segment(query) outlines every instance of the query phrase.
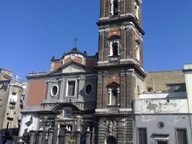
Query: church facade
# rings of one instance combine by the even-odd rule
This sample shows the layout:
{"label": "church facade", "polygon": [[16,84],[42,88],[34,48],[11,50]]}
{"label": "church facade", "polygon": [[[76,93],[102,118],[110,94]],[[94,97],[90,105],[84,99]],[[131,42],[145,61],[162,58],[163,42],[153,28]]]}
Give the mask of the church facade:
{"label": "church facade", "polygon": [[[51,68],[49,72],[45,73],[32,73],[28,75],[28,79],[27,96],[25,100],[26,105],[23,114],[22,125],[20,131],[20,135],[26,132],[33,130],[39,130],[42,135],[41,143],[48,143],[48,141],[52,141],[55,143],[67,143],[71,139],[73,139],[79,143],[85,143],[87,130],[89,134],[89,131],[93,129],[94,118],[93,114],[96,107],[97,79],[97,72],[95,67],[97,60],[97,55],[91,56],[87,56],[87,54],[79,52],[77,48],[73,48],[69,53],[65,54],[59,59],[52,58],[51,63]],[[48,140],[46,136],[49,132],[53,132],[52,135],[52,139]],[[30,141],[37,141],[35,138]]]}
{"label": "church facade", "polygon": [[[41,144],[137,144],[145,144],[149,143],[166,144],[170,142],[176,142],[172,139],[180,138],[178,143],[184,143],[191,140],[190,134],[191,130],[189,126],[191,123],[190,118],[190,113],[184,105],[190,106],[185,88],[185,77],[183,71],[152,73],[146,73],[143,69],[143,39],[144,31],[142,28],[141,8],[142,0],[101,0],[100,13],[100,17],[97,23],[99,27],[99,39],[98,54],[89,57],[85,52],[80,52],[75,46],[70,52],[63,54],[60,59],[51,58],[51,67],[49,71],[44,73],[30,73],[27,77],[28,81],[24,105],[22,121],[19,135],[21,136],[25,133],[30,133],[30,144],[36,143]],[[167,134],[165,129],[163,129],[165,123],[171,122],[167,120],[174,113],[173,119],[180,114],[179,118],[186,118],[179,121],[180,131],[178,136],[174,134],[177,124],[168,126],[173,129]],[[183,109],[176,112],[171,111],[175,108],[182,108]],[[160,126],[151,128],[150,124]],[[173,100],[169,104],[170,98]],[[166,104],[166,108],[161,106]],[[182,125],[183,121],[186,124]]]}

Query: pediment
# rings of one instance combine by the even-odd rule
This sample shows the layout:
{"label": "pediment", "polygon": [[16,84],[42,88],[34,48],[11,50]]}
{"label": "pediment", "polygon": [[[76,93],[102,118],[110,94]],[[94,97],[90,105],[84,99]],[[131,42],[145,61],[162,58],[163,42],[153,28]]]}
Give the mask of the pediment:
{"label": "pediment", "polygon": [[72,104],[74,103],[59,103],[61,104],[56,104],[51,111],[54,112],[63,110],[65,108],[71,108],[72,111],[81,111],[81,109],[80,109],[76,106]]}
{"label": "pediment", "polygon": [[114,82],[109,83],[107,86],[107,87],[114,88],[121,86],[117,83],[113,81]]}
{"label": "pediment", "polygon": [[57,74],[66,74],[81,73],[93,73],[97,72],[93,69],[84,65],[78,63],[73,61],[70,62],[62,66],[56,70],[48,74],[54,75]]}
{"label": "pediment", "polygon": [[83,68],[74,64],[72,64],[67,66],[63,68],[62,69],[62,73],[74,73],[85,72],[87,71]]}

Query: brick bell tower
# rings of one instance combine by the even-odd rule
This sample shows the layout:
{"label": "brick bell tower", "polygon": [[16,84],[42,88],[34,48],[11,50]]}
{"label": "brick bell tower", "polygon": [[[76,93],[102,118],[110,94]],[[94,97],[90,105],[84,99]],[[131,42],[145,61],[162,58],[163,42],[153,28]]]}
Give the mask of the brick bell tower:
{"label": "brick bell tower", "polygon": [[97,136],[95,138],[95,143],[102,144],[130,144],[134,143],[134,128],[133,105],[133,101],[139,97],[139,93],[143,88],[143,82],[146,75],[143,70],[143,38],[144,32],[142,28],[141,8],[142,0],[101,0],[100,11],[100,18],[97,23],[99,27],[99,41],[98,72],[97,100],[96,116],[98,120],[97,128],[96,128],[95,132]]}

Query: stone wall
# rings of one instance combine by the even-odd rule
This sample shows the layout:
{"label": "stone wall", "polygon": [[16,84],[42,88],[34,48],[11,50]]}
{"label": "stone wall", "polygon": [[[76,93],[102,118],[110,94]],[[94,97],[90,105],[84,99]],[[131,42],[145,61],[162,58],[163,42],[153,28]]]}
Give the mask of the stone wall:
{"label": "stone wall", "polygon": [[145,79],[145,90],[142,92],[148,92],[148,89],[149,87],[153,89],[151,90],[154,92],[160,91],[165,92],[169,91],[169,88],[167,84],[180,84],[185,83],[185,79],[184,74],[182,70],[178,70],[174,71],[170,71],[154,72],[146,72],[147,75]]}

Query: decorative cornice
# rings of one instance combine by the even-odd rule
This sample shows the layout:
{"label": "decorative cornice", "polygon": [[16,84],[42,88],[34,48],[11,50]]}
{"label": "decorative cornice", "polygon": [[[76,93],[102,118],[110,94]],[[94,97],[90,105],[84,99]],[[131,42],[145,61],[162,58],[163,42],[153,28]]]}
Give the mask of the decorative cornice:
{"label": "decorative cornice", "polygon": [[98,26],[105,26],[107,25],[116,23],[121,22],[132,22],[136,28],[137,30],[138,28],[138,30],[143,36],[145,33],[141,26],[138,22],[138,20],[134,17],[136,16],[130,15],[129,14],[125,16],[120,17],[122,16],[111,18],[112,19],[99,20],[97,23]]}

